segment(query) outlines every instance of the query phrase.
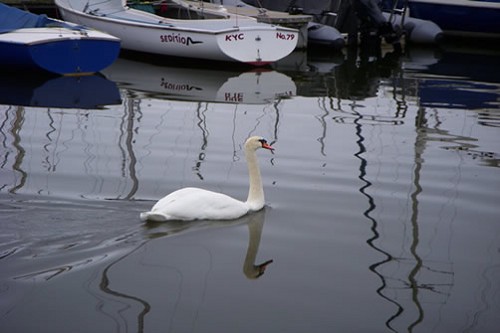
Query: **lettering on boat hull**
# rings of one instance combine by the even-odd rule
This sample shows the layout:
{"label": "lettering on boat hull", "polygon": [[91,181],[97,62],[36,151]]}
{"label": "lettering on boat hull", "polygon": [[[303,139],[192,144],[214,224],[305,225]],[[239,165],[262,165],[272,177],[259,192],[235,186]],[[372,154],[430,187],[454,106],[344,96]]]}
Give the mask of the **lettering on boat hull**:
{"label": "lettering on boat hull", "polygon": [[160,35],[160,41],[163,43],[171,43],[182,44],[188,46],[194,44],[204,43],[202,42],[204,41],[196,41],[194,40],[190,37],[183,36],[180,34],[171,33],[173,34],[165,35]]}
{"label": "lettering on boat hull", "polygon": [[239,33],[235,34],[229,34],[225,35],[225,41],[228,42],[242,40],[246,39],[245,38],[245,34],[243,33]]}

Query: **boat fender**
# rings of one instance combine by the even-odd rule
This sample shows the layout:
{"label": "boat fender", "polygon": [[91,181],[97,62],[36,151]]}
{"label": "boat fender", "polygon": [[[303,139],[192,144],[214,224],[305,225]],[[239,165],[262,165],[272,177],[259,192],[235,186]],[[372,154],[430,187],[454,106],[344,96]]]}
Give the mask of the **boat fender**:
{"label": "boat fender", "polygon": [[407,33],[408,37],[407,37],[410,42],[426,44],[430,44],[439,43],[443,36],[443,32],[434,22],[416,19],[414,18],[408,18],[404,25],[404,29]]}

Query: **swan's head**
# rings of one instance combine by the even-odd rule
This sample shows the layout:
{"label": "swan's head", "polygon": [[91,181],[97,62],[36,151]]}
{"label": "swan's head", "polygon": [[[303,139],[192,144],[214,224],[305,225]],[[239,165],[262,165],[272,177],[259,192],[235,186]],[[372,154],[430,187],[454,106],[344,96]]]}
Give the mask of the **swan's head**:
{"label": "swan's head", "polygon": [[257,279],[261,277],[265,272],[266,269],[269,264],[273,263],[273,260],[271,259],[259,265],[252,265],[252,267],[247,269],[243,269],[245,274],[248,279]]}
{"label": "swan's head", "polygon": [[269,145],[265,139],[259,136],[253,136],[249,138],[248,138],[245,144],[245,148],[248,149],[256,150],[260,148],[262,148],[270,150],[274,150],[274,148]]}

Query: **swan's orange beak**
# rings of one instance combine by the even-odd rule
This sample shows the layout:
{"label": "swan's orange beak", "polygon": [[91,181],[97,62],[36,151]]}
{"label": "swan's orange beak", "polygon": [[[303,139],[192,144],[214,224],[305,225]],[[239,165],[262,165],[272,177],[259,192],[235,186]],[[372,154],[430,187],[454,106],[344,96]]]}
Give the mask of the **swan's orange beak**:
{"label": "swan's orange beak", "polygon": [[263,142],[262,144],[262,148],[264,148],[272,151],[275,149],[266,142]]}

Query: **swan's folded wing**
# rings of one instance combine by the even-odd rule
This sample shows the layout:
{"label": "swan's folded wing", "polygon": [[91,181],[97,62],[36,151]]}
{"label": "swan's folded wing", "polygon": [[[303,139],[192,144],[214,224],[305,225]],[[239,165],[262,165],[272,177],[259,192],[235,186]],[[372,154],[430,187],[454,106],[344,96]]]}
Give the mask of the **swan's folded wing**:
{"label": "swan's folded wing", "polygon": [[247,204],[223,194],[202,189],[196,188],[184,188],[168,195],[156,203],[150,213],[158,213],[167,217],[171,220],[197,220],[201,219],[220,220],[236,219],[246,214],[250,210]]}

